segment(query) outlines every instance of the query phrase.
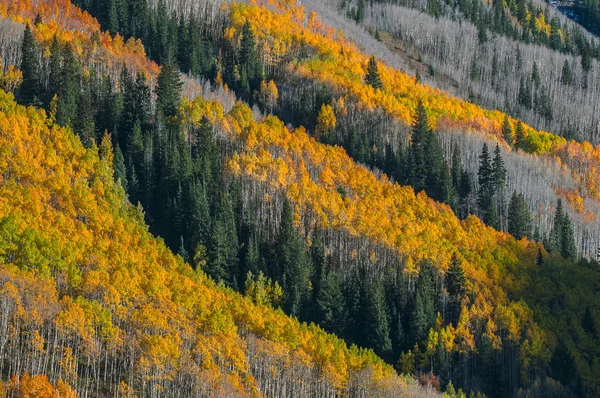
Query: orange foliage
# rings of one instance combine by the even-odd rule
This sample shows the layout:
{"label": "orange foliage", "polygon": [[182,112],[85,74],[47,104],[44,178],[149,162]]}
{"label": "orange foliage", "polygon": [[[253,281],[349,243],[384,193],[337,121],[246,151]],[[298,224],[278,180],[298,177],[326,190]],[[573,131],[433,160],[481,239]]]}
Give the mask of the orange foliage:
{"label": "orange foliage", "polygon": [[[288,73],[319,82],[328,86],[343,99],[356,101],[363,110],[382,109],[390,116],[406,124],[411,123],[418,101],[422,101],[427,109],[432,127],[457,127],[464,130],[471,129],[494,136],[498,140],[503,140],[501,129],[505,114],[499,111],[483,109],[440,90],[418,82],[407,74],[378,61],[378,67],[384,89],[376,90],[364,82],[369,55],[364,53],[355,45],[318,20],[318,15],[312,11],[303,18],[298,17],[298,13],[304,13],[304,8],[294,1],[282,3],[271,0],[265,0],[256,4],[231,4],[230,9],[230,22],[236,32],[247,20],[251,24],[267,61],[280,62],[285,52],[297,54],[301,45],[308,46],[316,50],[316,56],[303,60],[296,59],[288,64]],[[579,185],[572,195],[600,200],[600,145],[589,151],[585,147],[593,147],[588,143],[568,142],[562,137],[543,131],[539,131],[523,124],[528,152],[543,155],[556,156],[569,166],[570,172]],[[514,129],[518,120],[508,117]],[[272,11],[273,2],[277,5],[279,12]],[[585,155],[571,156],[572,152],[586,153]],[[545,21],[539,21],[546,27]]]}
{"label": "orange foliage", "polygon": [[37,375],[31,376],[27,373],[25,373],[20,377],[13,375],[10,381],[8,388],[9,393],[20,398],[77,398],[76,394],[69,385],[65,383],[62,379],[58,379],[57,383],[54,385],[49,381],[47,375]]}
{"label": "orange foliage", "polygon": [[[274,349],[270,355],[275,358],[278,352],[289,354],[291,364],[317,368],[334,391],[344,392],[352,372],[370,368],[372,383],[386,380],[393,385],[396,372],[371,352],[347,347],[344,342],[312,325],[301,324],[277,311],[257,306],[249,299],[217,286],[200,271],[195,271],[167,249],[163,242],[150,236],[138,209],[127,203],[122,188],[114,183],[108,139],[98,148],[85,149],[69,130],[57,126],[41,111],[16,105],[11,94],[0,92],[0,156],[0,279],[0,302],[12,303],[7,317],[13,325],[25,325],[34,339],[30,345],[44,350],[44,336],[54,336],[54,332],[43,332],[42,328],[51,326],[60,337],[59,342],[78,341],[76,350],[68,346],[61,346],[58,359],[62,375],[69,384],[77,380],[77,365],[135,347],[134,370],[150,376],[143,379],[153,388],[185,371],[200,378],[202,388],[228,396],[245,394],[258,388],[248,363],[246,336],[250,335]],[[190,124],[202,114],[224,125],[226,120],[241,126],[234,118],[247,118],[249,109],[238,110],[224,117],[213,102],[197,100],[194,105],[206,108],[200,112],[191,111]],[[36,396],[49,396],[62,387],[60,396],[68,396],[66,386],[49,386],[43,375],[28,379],[24,376],[16,387]],[[118,391],[127,396],[131,390],[123,382]]]}

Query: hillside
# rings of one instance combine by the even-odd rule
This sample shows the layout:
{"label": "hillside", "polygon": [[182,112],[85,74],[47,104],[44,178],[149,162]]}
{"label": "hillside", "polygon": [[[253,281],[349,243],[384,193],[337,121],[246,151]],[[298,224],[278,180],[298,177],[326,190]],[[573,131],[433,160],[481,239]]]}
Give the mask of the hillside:
{"label": "hillside", "polygon": [[186,394],[244,396],[282,389],[325,395],[326,391],[394,395],[401,390],[412,396],[418,389],[399,377],[370,352],[348,347],[340,340],[323,332],[316,327],[304,325],[268,308],[254,305],[251,301],[215,284],[201,272],[195,272],[147,232],[142,213],[127,202],[120,184],[113,182],[112,153],[109,141],[105,139],[99,148],[85,149],[71,131],[57,126],[42,112],[17,106],[9,93],[1,93],[0,112],[2,167],[1,210],[2,262],[1,272],[3,320],[1,333],[3,374],[45,373],[53,380],[61,379],[82,395],[97,392],[129,394],[130,389],[144,395],[171,396],[168,392],[178,390]]}
{"label": "hillside", "polygon": [[[122,2],[119,10],[81,1],[112,33],[101,32],[100,24],[66,0],[43,2],[11,2],[2,12],[0,53],[7,71],[0,78],[2,88],[15,92],[19,102],[47,109],[47,113],[15,105],[10,94],[4,94],[2,113],[8,126],[5,141],[6,217],[4,228],[7,297],[21,297],[14,316],[4,324],[19,325],[21,339],[6,339],[4,381],[13,373],[48,374],[9,382],[8,388],[24,390],[37,383],[49,389],[162,396],[181,392],[185,395],[348,396],[435,396],[433,389],[491,396],[594,396],[598,391],[598,264],[584,259],[594,255],[596,205],[595,148],[526,126],[499,111],[490,111],[426,85],[380,61],[294,2],[218,5],[211,2],[185,3],[183,15],[169,12],[182,4]],[[39,342],[55,340],[54,348]],[[37,289],[47,292],[31,299]]]}

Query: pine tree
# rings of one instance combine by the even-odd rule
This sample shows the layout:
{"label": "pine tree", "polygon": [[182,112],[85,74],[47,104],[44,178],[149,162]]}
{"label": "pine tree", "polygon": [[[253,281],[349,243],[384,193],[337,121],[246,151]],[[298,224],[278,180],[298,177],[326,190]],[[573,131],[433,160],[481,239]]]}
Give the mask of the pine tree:
{"label": "pine tree", "polygon": [[446,288],[449,296],[449,315],[448,320],[456,325],[460,312],[462,300],[466,292],[466,279],[462,265],[456,253],[452,254],[451,262],[445,275]]}
{"label": "pine tree", "polygon": [[532,217],[526,202],[522,193],[518,194],[514,191],[513,191],[508,210],[508,232],[517,239],[521,239],[523,237],[531,237],[532,229]]}
{"label": "pine tree", "polygon": [[576,259],[577,252],[574,239],[572,223],[568,215],[564,212],[563,219],[563,223],[561,233],[561,254],[563,258],[572,260]]}
{"label": "pine tree", "polygon": [[118,144],[115,147],[113,163],[114,172],[114,176],[115,182],[121,183],[120,184],[126,192],[128,188],[127,174],[124,157],[122,152]]}
{"label": "pine tree", "polygon": [[531,78],[535,88],[538,89],[541,85],[541,78],[537,64],[538,63],[534,61],[532,69],[532,76]]}
{"label": "pine tree", "polygon": [[367,347],[373,348],[376,353],[383,358],[389,358],[392,351],[392,343],[390,337],[390,329],[386,313],[386,307],[384,290],[380,280],[371,280],[366,282],[365,295],[365,307],[363,311],[365,322],[368,327],[366,331],[366,343]]}
{"label": "pine tree", "polygon": [[61,84],[56,116],[57,122],[62,125],[72,125],[77,117],[78,103],[80,96],[80,66],[72,51],[70,44],[67,45],[64,51],[63,64],[60,80]]}
{"label": "pine tree", "polygon": [[28,105],[40,106],[40,66],[39,53],[29,24],[27,24],[25,29],[21,47],[22,57],[20,67],[22,74],[22,82],[19,89],[19,93],[18,97],[21,104]]}
{"label": "pine tree", "polygon": [[561,76],[561,83],[566,86],[569,86],[573,84],[573,78],[571,69],[568,60],[565,59],[565,61],[563,65]]}
{"label": "pine tree", "polygon": [[456,192],[453,184],[451,172],[446,162],[444,162],[440,174],[440,180],[439,182],[441,190],[440,195],[440,200],[454,208],[456,207]]}
{"label": "pine tree", "polygon": [[158,79],[158,81],[155,90],[157,97],[157,110],[166,118],[171,118],[177,115],[179,105],[181,98],[181,91],[182,83],[179,76],[179,72],[176,67],[170,64],[166,64],[162,66]]}
{"label": "pine tree", "polygon": [[78,134],[85,147],[90,147],[94,141],[95,135],[94,117],[91,100],[91,94],[87,88],[82,91],[82,92],[77,103],[75,119],[73,122],[73,129],[76,134]]}
{"label": "pine tree", "polygon": [[217,281],[223,280],[236,290],[238,290],[237,277],[239,273],[238,265],[238,250],[239,246],[234,217],[228,194],[225,190],[222,194],[218,205],[216,218],[213,224],[211,236],[211,244],[209,250],[209,256],[210,260],[208,273]]}
{"label": "pine tree", "polygon": [[560,253],[565,259],[570,259],[574,260],[577,254],[576,250],[572,224],[568,215],[563,209],[562,202],[560,198],[557,203],[553,227],[550,237],[550,250]]}
{"label": "pine tree", "polygon": [[582,325],[584,330],[590,335],[594,337],[598,336],[598,329],[596,320],[590,306],[587,304],[582,321]]}
{"label": "pine tree", "polygon": [[58,95],[60,90],[61,84],[61,67],[62,69],[61,61],[60,48],[56,34],[53,39],[52,44],[50,50],[50,58],[48,76],[48,86],[46,99],[46,103],[48,106],[54,97],[54,96]]}
{"label": "pine tree", "polygon": [[285,199],[281,215],[281,221],[276,242],[277,254],[277,268],[275,274],[276,278],[282,281],[282,286],[284,290],[284,307],[288,313],[299,316],[308,291],[310,273],[306,256],[303,239],[296,231],[293,224],[293,214],[291,205],[287,199]]}
{"label": "pine tree", "polygon": [[383,87],[378,70],[378,66],[374,55],[370,57],[367,68],[367,73],[365,77],[365,83],[371,86],[376,89],[382,89]]}
{"label": "pine tree", "polygon": [[411,136],[409,156],[410,156],[410,168],[408,171],[411,177],[410,180],[410,185],[412,185],[417,192],[426,188],[427,178],[427,167],[425,157],[425,152],[427,144],[427,140],[430,128],[429,126],[427,114],[423,104],[420,100],[417,106],[415,118],[411,130]]}
{"label": "pine tree", "polygon": [[319,325],[329,332],[341,335],[345,330],[345,302],[342,287],[342,283],[341,278],[338,273],[332,270],[325,270],[321,279],[320,288],[316,298],[315,306],[317,321]]}
{"label": "pine tree", "polygon": [[515,139],[512,127],[510,124],[509,120],[508,115],[506,115],[503,122],[502,129],[502,133],[504,138],[507,143],[511,146],[514,144]]}
{"label": "pine tree", "polygon": [[525,151],[527,150],[527,146],[523,125],[521,121],[518,121],[517,124],[515,131],[515,147],[516,149],[520,149]]}
{"label": "pine tree", "polygon": [[243,98],[252,103],[254,91],[259,91],[261,83],[263,79],[263,72],[256,46],[256,42],[253,31],[248,21],[247,20],[242,29],[242,35],[240,40],[239,63],[240,68],[241,88],[245,94]]}
{"label": "pine tree", "polygon": [[494,158],[492,164],[492,176],[494,188],[494,191],[497,192],[501,191],[506,185],[507,172],[501,152],[500,148],[497,143],[494,152]]}
{"label": "pine tree", "polygon": [[433,267],[430,263],[423,263],[419,271],[419,277],[417,282],[415,302],[410,322],[410,326],[413,342],[419,342],[424,341],[430,328],[434,325],[436,316],[435,305],[435,277]]}
{"label": "pine tree", "polygon": [[484,143],[479,159],[478,181],[479,187],[477,201],[478,207],[484,222],[489,223],[490,221],[490,217],[493,205],[494,187],[494,179],[492,166],[488,147],[486,143]]}

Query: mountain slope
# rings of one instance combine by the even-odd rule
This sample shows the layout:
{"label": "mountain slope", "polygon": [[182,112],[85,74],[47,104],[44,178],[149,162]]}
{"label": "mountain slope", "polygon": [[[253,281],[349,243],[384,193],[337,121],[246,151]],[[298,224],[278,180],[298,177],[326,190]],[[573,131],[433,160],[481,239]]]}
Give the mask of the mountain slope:
{"label": "mountain slope", "polygon": [[[61,378],[83,395],[96,391],[108,393],[135,391],[143,395],[169,396],[173,393],[238,396],[259,394],[284,388],[291,393],[302,391],[320,395],[330,391],[389,395],[401,391],[415,391],[370,352],[347,347],[342,341],[312,326],[302,325],[278,312],[252,304],[249,300],[216,285],[200,272],[195,272],[148,233],[139,210],[128,204],[121,186],[113,182],[112,153],[109,141],[105,139],[99,148],[85,149],[70,131],[59,127],[42,112],[16,105],[11,95],[3,92],[0,96],[0,143],[2,183],[0,187],[1,284],[2,326],[0,333],[0,354],[4,374],[45,373],[53,380]],[[278,376],[267,376],[272,369]]]}

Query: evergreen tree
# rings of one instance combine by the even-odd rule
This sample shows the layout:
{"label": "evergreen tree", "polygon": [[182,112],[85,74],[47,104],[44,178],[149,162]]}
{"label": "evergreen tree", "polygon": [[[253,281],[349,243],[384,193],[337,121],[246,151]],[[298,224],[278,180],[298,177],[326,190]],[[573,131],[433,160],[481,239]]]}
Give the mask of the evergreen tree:
{"label": "evergreen tree", "polygon": [[342,287],[342,283],[341,278],[338,273],[332,270],[324,270],[316,300],[315,306],[317,321],[323,328],[329,332],[341,335],[345,330],[345,302]]}
{"label": "evergreen tree", "polygon": [[502,131],[503,136],[507,143],[511,146],[514,144],[514,139],[515,141],[513,130],[510,124],[509,120],[508,115],[506,115],[503,122]]}
{"label": "evergreen tree", "polygon": [[90,147],[94,141],[95,136],[94,117],[89,89],[85,88],[81,93],[77,103],[75,119],[73,122],[73,129],[76,134],[78,134],[84,146]]}
{"label": "evergreen tree", "polygon": [[238,250],[239,246],[238,239],[232,207],[227,191],[222,192],[211,234],[211,244],[209,250],[209,257],[210,259],[208,273],[217,281],[223,280],[228,282],[229,285],[237,291],[239,287],[237,279],[238,271]]}
{"label": "evergreen tree", "polygon": [[517,239],[521,239],[523,237],[531,237],[532,229],[532,218],[527,204],[522,193],[518,194],[514,191],[513,191],[508,210],[508,232]]}
{"label": "evergreen tree", "polygon": [[515,131],[515,147],[516,149],[520,149],[525,151],[527,150],[527,146],[523,125],[521,121],[518,121],[517,124]]}
{"label": "evergreen tree", "polygon": [[179,72],[176,67],[170,64],[165,64],[162,67],[159,75],[155,92],[157,96],[157,110],[166,118],[171,118],[177,115],[178,111],[178,107],[181,99],[181,91],[182,83],[179,76]]}
{"label": "evergreen tree", "polygon": [[572,260],[576,259],[577,252],[574,239],[572,223],[568,215],[564,212],[563,218],[563,222],[561,234],[561,254],[563,258]]}
{"label": "evergreen tree", "polygon": [[121,93],[114,91],[112,81],[109,75],[104,75],[101,83],[99,95],[95,122],[96,130],[96,136],[98,137],[107,132],[112,133],[114,143],[121,142],[118,129],[118,123],[120,119],[123,106],[123,99]]}
{"label": "evergreen tree", "polygon": [[433,156],[428,156],[427,150],[430,145],[430,129],[427,114],[422,102],[419,101],[417,108],[415,118],[411,130],[411,138],[409,155],[410,163],[409,169],[410,179],[410,183],[417,192],[427,188],[428,178],[431,174],[431,169],[437,165],[427,164],[428,158],[433,158]]}
{"label": "evergreen tree", "polygon": [[550,250],[560,253],[565,259],[575,259],[576,251],[572,225],[570,219],[563,208],[561,199],[558,198],[553,227],[550,237]]}
{"label": "evergreen tree", "polygon": [[128,188],[127,174],[124,157],[122,152],[118,144],[115,147],[113,163],[114,172],[114,176],[115,182],[119,182],[122,187],[123,187],[126,192]]}
{"label": "evergreen tree", "polygon": [[78,104],[80,97],[80,66],[72,51],[70,44],[67,44],[64,51],[63,64],[60,81],[61,82],[59,98],[57,106],[56,118],[58,123],[62,125],[72,125],[77,116]]}
{"label": "evergreen tree", "polygon": [[462,264],[455,252],[451,257],[451,262],[445,275],[446,288],[449,296],[449,309],[448,320],[456,325],[460,313],[462,300],[466,292],[466,279],[462,265]]}
{"label": "evergreen tree", "polygon": [[533,82],[536,89],[538,89],[541,85],[541,78],[538,67],[536,62],[534,61],[532,69],[532,82]]}
{"label": "evergreen tree", "polygon": [[365,325],[367,325],[366,334],[366,346],[374,349],[377,354],[383,358],[389,358],[392,351],[392,343],[390,337],[390,329],[386,312],[386,307],[384,290],[380,280],[371,280],[366,282],[365,295],[365,307],[363,311],[365,319]]}
{"label": "evergreen tree", "polygon": [[410,329],[412,333],[412,338],[413,342],[419,342],[424,341],[430,328],[434,325],[436,316],[435,305],[435,277],[432,265],[428,263],[421,264],[416,289],[416,296],[410,323]]}
{"label": "evergreen tree", "polygon": [[504,161],[502,157],[501,151],[497,143],[494,152],[494,158],[492,164],[492,175],[494,190],[496,193],[501,191],[506,185],[507,171],[505,167]]}
{"label": "evergreen tree", "polygon": [[19,93],[18,97],[21,104],[28,105],[40,106],[40,66],[39,53],[29,24],[27,24],[25,29],[21,47],[22,58],[21,59],[20,69],[22,73],[22,82],[19,89]]}
{"label": "evergreen tree", "polygon": [[244,98],[248,101],[252,103],[254,92],[260,90],[260,84],[263,79],[263,72],[262,68],[256,47],[256,43],[253,30],[247,20],[242,29],[242,35],[240,40],[239,63],[240,68],[241,88],[244,93]]}
{"label": "evergreen tree", "polygon": [[573,78],[571,69],[568,60],[565,59],[565,61],[563,65],[561,76],[561,83],[566,86],[569,86],[573,84]]}
{"label": "evergreen tree", "polygon": [[49,105],[52,100],[55,96],[59,94],[61,83],[61,71],[62,67],[61,62],[60,48],[56,34],[53,39],[52,44],[50,50],[50,58],[48,76],[48,85],[46,101],[46,105]]}
{"label": "evergreen tree", "polygon": [[487,144],[484,143],[479,159],[478,179],[479,187],[477,201],[478,207],[483,220],[485,222],[489,224],[491,213],[493,207],[494,185],[494,181],[493,168],[491,162],[489,150]]}
{"label": "evergreen tree", "polygon": [[[189,217],[190,221],[189,226],[189,237],[192,243],[192,247],[196,247],[199,243],[206,247],[210,244],[210,237],[212,229],[212,221],[210,213],[210,207],[205,187],[202,183],[195,181],[190,185],[188,202],[190,207],[189,212]],[[258,269],[254,270],[248,269],[248,271],[258,271]]]}
{"label": "evergreen tree", "polygon": [[596,320],[590,306],[588,305],[587,304],[582,321],[582,325],[585,331],[590,335],[594,337],[598,336],[598,329],[597,325]]}
{"label": "evergreen tree", "polygon": [[541,266],[543,265],[544,261],[544,260],[541,248],[538,247],[536,259],[536,265]]}
{"label": "evergreen tree", "polygon": [[287,199],[285,199],[281,215],[281,221],[276,242],[277,254],[277,263],[278,269],[275,274],[282,282],[282,286],[284,290],[284,307],[288,313],[299,316],[302,310],[302,306],[306,298],[309,284],[309,269],[302,237],[298,235],[293,224],[293,214],[291,205]]}
{"label": "evergreen tree", "polygon": [[365,77],[365,83],[366,83],[376,89],[382,89],[383,85],[380,78],[378,70],[378,66],[376,61],[375,56],[371,56],[368,63],[367,69],[367,73]]}

